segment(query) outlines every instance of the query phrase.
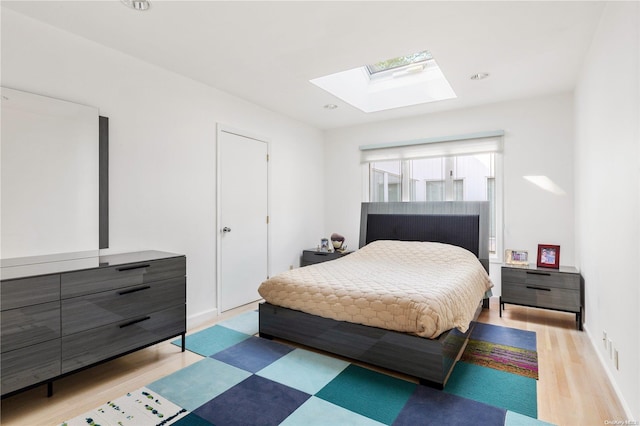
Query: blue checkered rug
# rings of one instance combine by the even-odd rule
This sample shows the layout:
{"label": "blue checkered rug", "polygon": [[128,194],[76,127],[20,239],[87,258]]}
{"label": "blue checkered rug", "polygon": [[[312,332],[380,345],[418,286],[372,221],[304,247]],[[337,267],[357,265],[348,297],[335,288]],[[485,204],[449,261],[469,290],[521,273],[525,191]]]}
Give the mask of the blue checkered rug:
{"label": "blue checkered rug", "polygon": [[[459,361],[443,392],[364,368],[339,359],[253,336],[257,333],[258,312],[249,312],[187,337],[186,348],[203,356],[202,360],[63,424],[70,425],[219,425],[430,425],[539,425],[545,423],[537,421],[536,380]],[[478,323],[475,338],[493,339],[502,344],[535,347],[535,333]]]}

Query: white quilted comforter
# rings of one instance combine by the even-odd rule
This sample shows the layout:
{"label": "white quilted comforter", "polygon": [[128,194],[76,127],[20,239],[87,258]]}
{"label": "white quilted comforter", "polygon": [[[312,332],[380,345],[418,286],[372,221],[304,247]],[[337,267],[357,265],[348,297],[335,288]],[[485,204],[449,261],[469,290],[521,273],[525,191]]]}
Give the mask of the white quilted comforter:
{"label": "white quilted comforter", "polygon": [[439,243],[392,241],[376,241],[342,258],[284,272],[267,280],[260,285],[258,292],[269,303],[323,317],[403,332],[412,333],[429,338],[435,338],[443,332],[455,327],[462,332],[466,331],[485,292],[493,286],[486,272],[478,260],[471,252],[458,247]]}

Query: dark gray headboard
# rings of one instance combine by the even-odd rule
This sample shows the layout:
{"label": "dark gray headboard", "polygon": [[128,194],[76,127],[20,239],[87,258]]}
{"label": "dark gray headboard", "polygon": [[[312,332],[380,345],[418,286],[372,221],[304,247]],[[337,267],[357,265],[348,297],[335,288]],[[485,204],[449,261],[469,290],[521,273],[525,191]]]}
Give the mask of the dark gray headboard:
{"label": "dark gray headboard", "polygon": [[424,241],[446,243],[464,248],[479,256],[479,215],[439,215],[385,214],[369,214],[367,224],[366,243],[379,240]]}
{"label": "dark gray headboard", "polygon": [[385,239],[390,240],[423,241],[441,242],[462,247],[474,253],[479,259],[487,271],[489,267],[489,202],[406,202],[404,203],[362,203],[361,213],[360,248],[372,241]]}

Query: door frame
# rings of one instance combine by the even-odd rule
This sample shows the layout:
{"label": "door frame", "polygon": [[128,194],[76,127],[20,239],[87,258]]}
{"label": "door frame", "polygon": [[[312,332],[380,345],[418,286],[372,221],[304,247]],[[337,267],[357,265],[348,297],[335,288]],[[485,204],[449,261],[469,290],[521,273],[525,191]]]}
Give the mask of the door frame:
{"label": "door frame", "polygon": [[266,144],[269,161],[267,161],[267,215],[269,218],[267,225],[267,277],[270,277],[270,269],[271,237],[270,226],[271,222],[270,207],[271,182],[270,153],[271,144],[268,139],[258,135],[217,122],[216,129],[216,223],[215,234],[216,244],[216,260],[215,265],[216,269],[215,273],[216,279],[216,306],[217,314],[221,315],[221,287],[222,283],[221,270],[222,255],[221,250],[221,234],[222,230],[221,215],[221,204],[220,200],[221,188],[220,163],[220,139],[223,132],[228,133],[262,142]]}

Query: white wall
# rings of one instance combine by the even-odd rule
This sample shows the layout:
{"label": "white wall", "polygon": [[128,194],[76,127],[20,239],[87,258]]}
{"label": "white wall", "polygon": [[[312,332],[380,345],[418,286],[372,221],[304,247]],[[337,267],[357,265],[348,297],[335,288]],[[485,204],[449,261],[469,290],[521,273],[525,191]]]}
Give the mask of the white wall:
{"label": "white wall", "polygon": [[271,142],[270,191],[272,250],[270,260],[271,274],[298,264],[301,249],[315,245],[323,229],[323,136],[320,131],[222,92],[3,8],[2,16],[2,85],[13,88],[94,106],[110,119],[110,249],[106,253],[143,249],[153,249],[187,254],[187,298],[190,326],[214,314],[216,303],[216,190],[215,148],[216,122],[263,137]]}
{"label": "white wall", "polygon": [[[586,328],[595,347],[626,404],[626,408],[636,420],[640,419],[640,314],[640,278],[638,267],[640,256],[640,172],[640,70],[639,66],[640,48],[640,2],[612,2],[607,4],[584,65],[576,91],[576,244],[579,266],[585,279],[586,291]],[[602,331],[607,332],[619,354],[619,370],[615,369],[613,362],[602,342]]]}
{"label": "white wall", "polygon": [[[575,265],[573,218],[573,107],[572,94],[557,95],[488,105],[480,107],[328,131],[326,135],[325,155],[326,167],[326,224],[325,233],[338,232],[346,236],[348,244],[356,247],[359,235],[360,205],[362,198],[362,171],[358,146],[363,145],[504,129],[504,248],[529,250],[530,260],[535,261],[538,243],[561,245],[561,265]],[[523,179],[522,175],[546,175],[566,191],[567,196],[560,196],[544,191]],[[494,295],[500,294],[499,269],[494,265],[490,273],[495,284]]]}

